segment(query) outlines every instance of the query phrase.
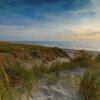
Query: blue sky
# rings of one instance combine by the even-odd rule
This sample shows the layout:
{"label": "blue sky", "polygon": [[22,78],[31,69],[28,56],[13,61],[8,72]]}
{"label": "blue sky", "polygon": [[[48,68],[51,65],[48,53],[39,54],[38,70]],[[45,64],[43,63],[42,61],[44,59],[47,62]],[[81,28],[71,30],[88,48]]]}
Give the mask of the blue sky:
{"label": "blue sky", "polygon": [[88,40],[94,40],[99,41],[100,39],[100,0],[0,0],[0,40],[8,40],[12,41],[14,40],[21,41],[28,40],[33,41],[31,40],[50,41],[58,41],[77,40],[81,40],[85,41]]}

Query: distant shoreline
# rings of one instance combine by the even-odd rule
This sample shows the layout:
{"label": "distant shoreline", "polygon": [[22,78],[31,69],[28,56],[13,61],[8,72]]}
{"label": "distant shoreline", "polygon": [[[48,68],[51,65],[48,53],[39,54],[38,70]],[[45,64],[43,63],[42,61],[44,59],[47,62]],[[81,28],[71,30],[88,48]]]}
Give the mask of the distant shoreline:
{"label": "distant shoreline", "polygon": [[[36,45],[40,45],[49,47],[53,47],[64,48],[70,50],[83,50],[87,51],[100,52],[100,42],[92,41],[8,41],[8,42],[12,43],[23,44]],[[7,42],[7,41],[3,41],[6,42]]]}

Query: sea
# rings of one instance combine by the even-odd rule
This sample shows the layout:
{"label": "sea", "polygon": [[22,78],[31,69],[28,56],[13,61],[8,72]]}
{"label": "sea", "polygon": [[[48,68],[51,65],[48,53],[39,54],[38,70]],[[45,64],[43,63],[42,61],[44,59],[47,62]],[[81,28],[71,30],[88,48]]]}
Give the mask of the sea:
{"label": "sea", "polygon": [[56,47],[68,49],[79,50],[85,50],[96,51],[100,51],[100,41],[13,41],[13,42],[21,44],[28,44],[37,45],[41,45],[49,47]]}

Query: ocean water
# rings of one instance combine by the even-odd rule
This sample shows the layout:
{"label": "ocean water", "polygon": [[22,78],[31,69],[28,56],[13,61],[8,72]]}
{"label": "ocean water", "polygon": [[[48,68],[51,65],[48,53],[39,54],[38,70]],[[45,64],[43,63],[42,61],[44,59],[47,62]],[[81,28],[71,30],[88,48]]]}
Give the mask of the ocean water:
{"label": "ocean water", "polygon": [[13,42],[24,44],[40,45],[51,47],[57,47],[71,49],[82,50],[82,49],[86,50],[99,51],[100,51],[100,41],[15,41]]}

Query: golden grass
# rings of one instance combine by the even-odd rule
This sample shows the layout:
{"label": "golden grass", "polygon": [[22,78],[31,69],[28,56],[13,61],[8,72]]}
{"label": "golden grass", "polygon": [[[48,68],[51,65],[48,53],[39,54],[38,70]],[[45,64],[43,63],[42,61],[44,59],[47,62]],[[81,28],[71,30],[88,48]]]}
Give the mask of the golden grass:
{"label": "golden grass", "polygon": [[81,84],[80,87],[80,92],[84,99],[87,100],[100,100],[100,67],[99,69],[95,69],[89,70],[91,69],[87,70],[87,71],[84,76],[80,84]]}
{"label": "golden grass", "polygon": [[100,65],[100,61],[99,63],[100,60],[99,60],[97,55],[96,59],[93,59],[89,58],[89,61],[87,69],[81,81],[80,86],[79,92],[83,98],[83,100],[100,100],[100,66],[97,65]]}
{"label": "golden grass", "polygon": [[26,45],[28,44],[19,44],[4,42],[0,42],[0,55],[2,55],[12,60],[13,59],[19,59],[23,61],[23,60],[30,61],[32,60],[33,62],[36,57],[41,59],[45,62],[51,61],[57,58],[58,57],[69,57],[63,50],[55,47],[53,48],[42,46],[28,45],[30,44]]}

